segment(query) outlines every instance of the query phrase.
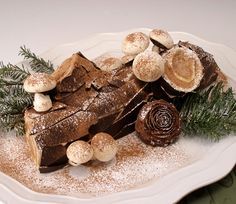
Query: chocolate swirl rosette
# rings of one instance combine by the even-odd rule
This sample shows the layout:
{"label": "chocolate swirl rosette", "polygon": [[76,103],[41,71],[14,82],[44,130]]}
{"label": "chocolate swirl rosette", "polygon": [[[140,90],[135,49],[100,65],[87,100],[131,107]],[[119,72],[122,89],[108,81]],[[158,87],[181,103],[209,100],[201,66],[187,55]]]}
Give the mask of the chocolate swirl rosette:
{"label": "chocolate swirl rosette", "polygon": [[145,143],[152,146],[166,146],[172,143],[177,139],[180,134],[181,130],[181,120],[179,114],[174,105],[163,100],[155,100],[157,101],[150,102],[143,106],[139,113],[135,126],[135,129],[140,139]]}

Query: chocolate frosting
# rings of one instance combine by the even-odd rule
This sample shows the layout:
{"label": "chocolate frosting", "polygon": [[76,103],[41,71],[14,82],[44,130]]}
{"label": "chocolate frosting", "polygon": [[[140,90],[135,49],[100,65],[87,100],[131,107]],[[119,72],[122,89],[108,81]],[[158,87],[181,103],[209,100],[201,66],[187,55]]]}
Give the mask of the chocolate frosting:
{"label": "chocolate frosting", "polygon": [[95,134],[99,132],[106,132],[111,134],[115,139],[126,135],[134,130],[134,123],[137,117],[139,111],[148,98],[148,83],[141,82],[133,75],[132,70],[128,65],[110,72],[105,72],[99,69],[90,61],[84,57],[81,53],[77,53],[63,63],[53,74],[57,81],[57,86],[52,97],[53,101],[53,107],[49,111],[41,113],[37,113],[31,108],[27,109],[25,114],[26,139],[30,147],[33,157],[41,172],[49,172],[61,167],[61,165],[66,165],[67,161],[66,156],[66,148],[70,143],[79,139],[88,140]]}
{"label": "chocolate frosting", "polygon": [[145,143],[152,146],[166,146],[172,143],[179,137],[181,130],[181,120],[179,114],[174,105],[163,100],[158,100],[151,102],[149,102],[143,106],[139,113],[137,120],[135,124],[135,129],[140,139]]}

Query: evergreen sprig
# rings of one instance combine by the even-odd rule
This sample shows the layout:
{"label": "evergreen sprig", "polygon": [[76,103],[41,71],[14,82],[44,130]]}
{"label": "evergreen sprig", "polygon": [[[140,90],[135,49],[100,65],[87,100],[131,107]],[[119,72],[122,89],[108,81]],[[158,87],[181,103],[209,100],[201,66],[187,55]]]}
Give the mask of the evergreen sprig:
{"label": "evergreen sprig", "polygon": [[23,65],[21,68],[19,66],[10,64],[4,65],[3,62],[0,62],[0,87],[7,85],[9,86],[13,85],[22,84],[22,82],[29,74],[28,70],[25,69]]}
{"label": "evergreen sprig", "polygon": [[15,130],[16,134],[19,135],[23,134],[24,126],[24,113],[25,108],[31,105],[33,101],[33,96],[23,90],[23,82],[29,74],[28,70],[23,67],[24,66],[20,67],[16,65],[9,64],[5,65],[1,62],[0,65],[0,121],[1,129],[5,131]]}
{"label": "evergreen sprig", "polygon": [[174,102],[179,105],[181,101],[182,103],[180,113],[183,123],[183,130],[184,134],[192,136],[195,135],[205,137],[214,141],[220,140],[219,139],[224,136],[232,133],[236,133],[236,101],[232,87],[224,91],[223,83],[219,83],[207,90],[200,92],[196,93],[192,93],[186,96],[183,100]]}
{"label": "evergreen sprig", "polygon": [[35,53],[31,52],[31,50],[27,48],[25,47],[27,46],[21,46],[20,48],[19,55],[23,56],[25,60],[28,60],[31,68],[34,72],[44,72],[49,74],[53,72],[54,70],[52,62],[48,61],[46,61],[42,58],[38,57]]}
{"label": "evergreen sprig", "polygon": [[[26,108],[32,105],[33,101],[33,96],[30,94],[24,91],[23,87],[23,83],[26,78],[30,74],[29,70],[24,67],[23,65],[21,66],[14,65],[10,63],[5,65],[0,61],[0,126],[2,130],[7,132],[13,130],[15,131],[17,135],[24,135],[24,112]],[[30,68],[33,72],[41,72],[52,73],[54,69],[53,68],[53,64],[49,61],[46,62],[45,60],[37,56],[24,46],[23,45],[20,49],[19,55],[21,55],[29,62]]]}
{"label": "evergreen sprig", "polygon": [[24,126],[24,117],[22,117],[22,114],[8,114],[6,115],[2,115],[0,119],[1,129],[6,132],[12,131],[13,130],[18,135],[23,135],[25,133]]}

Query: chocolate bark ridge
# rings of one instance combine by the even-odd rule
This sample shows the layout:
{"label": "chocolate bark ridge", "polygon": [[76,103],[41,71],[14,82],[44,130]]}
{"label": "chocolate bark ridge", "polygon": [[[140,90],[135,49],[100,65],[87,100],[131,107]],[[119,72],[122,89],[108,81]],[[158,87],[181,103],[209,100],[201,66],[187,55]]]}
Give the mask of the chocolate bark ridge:
{"label": "chocolate bark ridge", "polygon": [[73,56],[69,58],[64,61],[61,66],[60,66],[53,72],[51,76],[58,82],[60,82],[67,77],[72,75],[73,70],[77,67],[82,66],[86,69],[87,72],[89,72],[95,69],[96,69],[96,67],[94,63],[90,61],[86,58],[79,52],[78,53],[71,55]]}
{"label": "chocolate bark ridge", "polygon": [[135,124],[135,129],[140,139],[145,143],[152,146],[166,146],[174,142],[179,136],[181,132],[181,120],[179,114],[174,105],[163,100],[155,100],[157,101],[150,102],[143,106],[139,113],[137,120]]}

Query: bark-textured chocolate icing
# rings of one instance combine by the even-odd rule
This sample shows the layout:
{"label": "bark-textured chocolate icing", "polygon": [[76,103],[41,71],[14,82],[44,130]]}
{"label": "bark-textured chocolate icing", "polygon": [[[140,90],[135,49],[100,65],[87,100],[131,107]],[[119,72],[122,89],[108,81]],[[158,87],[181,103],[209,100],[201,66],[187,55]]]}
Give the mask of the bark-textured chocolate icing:
{"label": "bark-textured chocolate icing", "polygon": [[128,65],[108,73],[97,68],[94,63],[85,58],[81,53],[77,53],[63,63],[52,75],[57,81],[57,86],[53,96],[53,107],[49,111],[42,113],[35,112],[33,108],[28,109],[25,114],[26,139],[29,144],[32,155],[41,172],[51,171],[66,165],[67,161],[65,154],[67,146],[72,142],[79,139],[87,140],[96,133],[101,131],[109,133],[115,138],[121,137],[129,133],[134,131],[134,123],[137,117],[139,110],[148,98],[147,85],[149,84],[140,81],[133,75],[132,70]]}

